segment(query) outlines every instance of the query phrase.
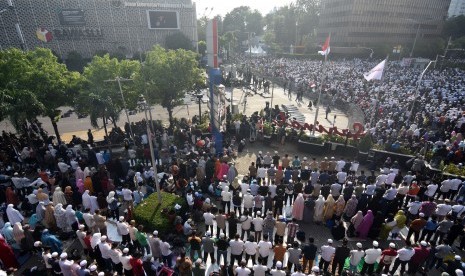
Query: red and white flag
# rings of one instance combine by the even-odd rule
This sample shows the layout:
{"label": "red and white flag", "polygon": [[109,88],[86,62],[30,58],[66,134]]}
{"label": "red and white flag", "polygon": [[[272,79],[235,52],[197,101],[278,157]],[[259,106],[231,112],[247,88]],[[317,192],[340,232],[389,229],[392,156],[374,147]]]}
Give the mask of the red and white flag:
{"label": "red and white flag", "polygon": [[377,65],[369,72],[365,74],[364,73],[364,77],[367,81],[374,80],[381,80],[383,73],[385,67],[386,59],[385,59]]}
{"label": "red and white flag", "polygon": [[322,47],[322,51],[318,51],[318,53],[324,56],[327,56],[330,52],[330,40],[331,36],[330,33],[325,41],[324,45]]}

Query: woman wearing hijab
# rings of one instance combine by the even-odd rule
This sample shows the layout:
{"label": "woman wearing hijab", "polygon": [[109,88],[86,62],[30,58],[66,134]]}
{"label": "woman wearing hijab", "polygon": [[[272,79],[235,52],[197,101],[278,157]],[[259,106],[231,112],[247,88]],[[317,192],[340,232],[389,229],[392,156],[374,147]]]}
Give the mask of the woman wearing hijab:
{"label": "woman wearing hijab", "polygon": [[111,190],[106,198],[107,205],[108,203],[109,215],[110,217],[115,219],[116,221],[119,217],[119,213],[118,202],[116,198],[115,197],[115,192]]}
{"label": "woman wearing hijab", "polygon": [[374,217],[373,223],[368,236],[372,239],[377,239],[380,234],[385,217],[381,211],[378,211]]}
{"label": "woman wearing hijab", "polygon": [[394,215],[394,220],[396,223],[396,224],[391,231],[393,240],[394,239],[398,237],[397,236],[401,229],[405,227],[407,218],[406,217],[403,210],[399,210],[395,216]]}
{"label": "woman wearing hijab", "polygon": [[19,268],[19,265],[15,255],[11,247],[6,241],[4,237],[0,236],[0,260],[2,261],[4,268],[8,269],[11,268]]}
{"label": "woman wearing hijab", "polygon": [[82,204],[85,210],[86,209],[91,209],[92,205],[91,200],[90,192],[89,190],[85,190],[83,194],[82,195]]}
{"label": "woman wearing hijab", "polygon": [[304,204],[303,221],[307,223],[309,223],[313,222],[314,213],[315,205],[315,201],[312,197],[308,197],[305,201]]}
{"label": "woman wearing hijab", "polygon": [[356,230],[358,234],[358,237],[365,239],[367,238],[368,234],[373,223],[374,217],[374,216],[371,210],[368,210],[366,215],[364,216],[362,221],[358,227],[357,226]]}
{"label": "woman wearing hijab", "polygon": [[356,195],[352,195],[352,196],[347,202],[343,212],[343,219],[347,221],[354,216],[357,210],[357,207],[358,201],[356,197]]}
{"label": "woman wearing hijab", "polygon": [[75,173],[76,185],[77,187],[78,185],[78,181],[84,179],[85,177],[84,172],[79,165],[76,169]]}
{"label": "woman wearing hijab", "polygon": [[12,204],[16,206],[19,204],[19,201],[17,196],[14,191],[11,187],[7,187],[6,192],[5,190],[6,202],[8,204]]}
{"label": "woman wearing hijab", "polygon": [[324,204],[324,216],[323,214],[324,220],[325,222],[333,218],[335,206],[336,203],[332,195],[329,195],[327,199]]}
{"label": "woman wearing hijab", "polygon": [[358,211],[350,220],[350,224],[347,233],[348,237],[353,237],[357,236],[356,231],[363,220],[363,213],[362,211]]}
{"label": "woman wearing hijab", "polygon": [[335,214],[338,220],[339,219],[340,219],[343,213],[346,203],[344,199],[343,195],[340,195],[335,204]]}
{"label": "woman wearing hijab", "polygon": [[10,222],[6,222],[3,228],[2,229],[2,233],[1,233],[8,244],[12,245],[16,244],[15,243],[13,232],[13,227],[12,227]]}
{"label": "woman wearing hijab", "polygon": [[13,237],[17,245],[20,245],[21,241],[24,237],[24,231],[22,226],[21,223],[18,222],[13,225]]}
{"label": "woman wearing hijab", "polygon": [[84,193],[85,189],[84,183],[82,179],[78,179],[76,185],[77,188],[79,193],[82,194]]}
{"label": "woman wearing hijab", "polygon": [[56,221],[54,214],[55,213],[55,209],[52,202],[50,202],[46,205],[45,210],[44,223],[47,228],[52,230],[56,229],[57,226]]}
{"label": "woman wearing hijab", "polygon": [[71,186],[66,186],[64,194],[66,201],[67,205],[73,205],[73,191]]}
{"label": "woman wearing hijab", "polygon": [[56,187],[52,197],[52,200],[55,206],[59,205],[57,204],[62,204],[64,207],[67,203],[65,196],[60,187]]}
{"label": "woman wearing hijab", "polygon": [[6,211],[8,219],[11,224],[13,224],[17,222],[21,222],[25,219],[24,218],[20,212],[14,208],[13,204],[8,204]]}
{"label": "woman wearing hijab", "polygon": [[93,186],[92,179],[90,175],[86,176],[86,177],[84,181],[84,189],[90,191],[92,194],[94,191]]}
{"label": "woman wearing hijab", "polygon": [[46,207],[45,209],[44,202],[40,201],[37,206],[36,209],[36,218],[38,222],[42,221],[45,217]]}
{"label": "woman wearing hijab", "polygon": [[66,232],[67,225],[66,221],[65,210],[62,205],[61,203],[60,203],[55,206],[55,208],[54,215],[56,220],[57,226],[57,227]]}
{"label": "woman wearing hijab", "polygon": [[292,209],[292,217],[300,221],[303,219],[304,205],[305,203],[302,192],[301,194],[300,192],[294,202]]}
{"label": "woman wearing hijab", "polygon": [[41,236],[41,241],[44,246],[47,246],[51,248],[51,252],[56,252],[61,255],[63,246],[61,241],[54,235],[50,233],[48,229],[44,229]]}
{"label": "woman wearing hijab", "polygon": [[46,194],[42,188],[39,188],[37,191],[36,197],[38,201],[43,201],[46,206],[49,202],[50,202],[48,194]]}
{"label": "woman wearing hijab", "polygon": [[65,213],[67,228],[68,232],[71,229],[75,231],[79,230],[78,229],[78,220],[75,213],[77,213],[72,209],[72,205],[68,205],[66,208]]}
{"label": "woman wearing hijab", "polygon": [[325,201],[323,196],[321,195],[320,194],[318,198],[315,202],[314,215],[314,221],[318,223],[320,223],[323,221],[323,217]]}

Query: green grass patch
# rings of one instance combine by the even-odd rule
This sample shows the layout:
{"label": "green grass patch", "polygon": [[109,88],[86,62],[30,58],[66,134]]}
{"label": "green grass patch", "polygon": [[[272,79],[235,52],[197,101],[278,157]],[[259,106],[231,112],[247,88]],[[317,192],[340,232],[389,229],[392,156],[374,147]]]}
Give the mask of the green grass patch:
{"label": "green grass patch", "polygon": [[175,215],[174,208],[176,204],[179,204],[182,208],[177,212],[181,214],[187,211],[187,207],[184,199],[174,194],[162,192],[162,204],[159,204],[157,194],[156,192],[151,195],[135,208],[134,218],[138,224],[144,225],[144,230],[152,232],[152,231],[157,230],[161,236],[162,235],[174,231],[174,225],[172,222]]}

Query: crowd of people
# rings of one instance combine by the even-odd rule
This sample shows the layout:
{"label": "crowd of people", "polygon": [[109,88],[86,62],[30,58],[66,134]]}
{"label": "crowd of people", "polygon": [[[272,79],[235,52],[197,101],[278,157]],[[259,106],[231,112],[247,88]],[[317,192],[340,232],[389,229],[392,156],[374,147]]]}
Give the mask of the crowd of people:
{"label": "crowd of people", "polygon": [[[88,141],[75,138],[68,144],[58,142],[42,130],[39,123],[32,123],[22,136],[2,132],[1,139],[0,198],[3,202],[0,238],[1,273],[15,274],[20,269],[27,275],[195,275],[262,275],[285,276],[362,274],[392,274],[438,273],[438,269],[449,275],[464,275],[460,253],[465,248],[464,213],[465,186],[460,178],[426,174],[422,157],[416,158],[411,165],[411,171],[402,171],[397,161],[388,159],[380,168],[366,173],[354,158],[308,157],[264,149],[255,153],[256,158],[247,169],[238,169],[234,161],[244,148],[251,132],[243,130],[244,126],[254,126],[262,119],[258,113],[229,123],[233,133],[225,135],[223,152],[215,150],[215,143],[208,137],[204,137],[187,121],[176,130],[157,128],[150,137],[146,133],[145,121],[136,124],[134,142],[125,139],[120,153],[111,152],[107,147],[97,148],[90,132]],[[376,127],[368,128],[378,143],[389,143],[394,140],[413,146],[417,143],[434,142],[435,149],[448,149],[444,161],[452,150],[463,151],[461,105],[461,71],[450,69],[429,73],[428,78],[438,78],[436,82],[419,90],[429,104],[437,100],[434,110],[425,109],[427,104],[417,106],[411,125],[405,116],[408,105],[404,102],[413,92],[415,70],[391,65],[383,83],[374,85],[381,93]],[[364,84],[358,75],[372,64],[356,60],[329,63],[325,90],[334,97],[363,105],[372,89],[371,85]],[[184,199],[187,211],[181,213],[181,206],[172,206],[170,232],[146,231],[148,226],[136,221],[134,209],[155,191],[156,177],[163,192],[175,194]],[[290,96],[298,85],[318,83],[320,76],[315,73],[323,65],[312,61],[275,60],[264,58],[253,62],[275,76],[290,80],[286,86]],[[41,260],[24,269],[25,258]],[[153,141],[155,165],[151,161],[149,139]],[[454,152],[450,162],[461,162],[463,157]],[[435,125],[425,119],[446,116]],[[455,116],[448,112],[457,107]],[[447,82],[451,91],[444,92]]]}
{"label": "crowd of people", "polygon": [[[323,81],[322,93],[323,99],[328,99],[329,104],[338,106],[348,103],[356,104],[365,114],[366,120],[365,128],[373,135],[373,141],[389,150],[400,152],[401,146],[410,152],[425,155],[428,149],[433,150],[435,165],[443,161],[447,164],[452,163],[458,164],[464,162],[462,134],[465,129],[463,111],[465,88],[465,72],[457,68],[441,68],[439,61],[436,67],[427,71],[417,91],[417,83],[424,66],[411,66],[399,61],[388,61],[383,76],[383,80],[368,82],[364,80],[364,74],[373,68],[379,61],[368,61],[356,59],[323,62],[303,59],[292,59],[268,57],[255,58],[246,61],[245,57],[238,62],[249,65],[254,74],[280,82],[290,99],[302,100],[302,95],[310,96],[311,100],[315,100]],[[249,67],[239,68],[240,75],[246,75]]]}

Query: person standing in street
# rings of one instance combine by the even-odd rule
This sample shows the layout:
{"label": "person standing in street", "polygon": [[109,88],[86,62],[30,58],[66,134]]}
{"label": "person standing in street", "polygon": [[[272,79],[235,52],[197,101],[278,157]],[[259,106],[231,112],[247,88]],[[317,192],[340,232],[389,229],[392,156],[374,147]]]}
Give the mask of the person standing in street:
{"label": "person standing in street", "polygon": [[305,272],[308,263],[308,268],[310,272],[314,262],[316,255],[318,249],[316,245],[314,245],[314,238],[310,237],[308,240],[308,244],[305,244],[302,251],[303,255],[303,263],[302,272]]}
{"label": "person standing in street", "polygon": [[365,275],[367,273],[368,275],[372,275],[374,271],[374,267],[377,260],[381,255],[383,250],[379,249],[379,244],[377,241],[373,241],[373,248],[372,248],[365,250],[365,261],[363,265],[362,269],[360,273],[361,275]]}
{"label": "person standing in street", "polygon": [[327,245],[323,245],[321,248],[321,259],[319,265],[320,270],[327,271],[330,263],[336,250],[333,246],[333,240],[328,238]]}
{"label": "person standing in street", "polygon": [[415,251],[412,247],[411,241],[407,240],[405,241],[406,245],[405,247],[397,251],[397,257],[395,260],[394,265],[390,273],[392,276],[396,272],[400,264],[401,268],[400,271],[400,275],[404,275],[406,265],[407,265],[415,253]]}
{"label": "person standing in street", "polygon": [[332,265],[332,274],[336,276],[336,268],[338,271],[338,275],[341,275],[342,271],[343,270],[346,258],[350,256],[350,250],[347,246],[348,241],[344,238],[341,246],[340,246],[336,248],[334,257]]}

